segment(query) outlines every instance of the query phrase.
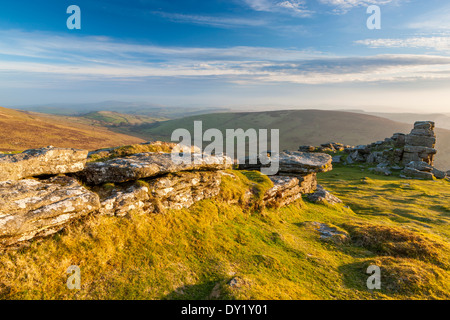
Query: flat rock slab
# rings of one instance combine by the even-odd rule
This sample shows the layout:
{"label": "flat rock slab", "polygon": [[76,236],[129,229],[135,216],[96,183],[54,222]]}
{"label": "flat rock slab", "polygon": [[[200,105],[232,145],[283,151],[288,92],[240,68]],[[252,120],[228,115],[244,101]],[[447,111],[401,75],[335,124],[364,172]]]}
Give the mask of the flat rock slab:
{"label": "flat rock slab", "polygon": [[[332,169],[332,156],[322,153],[315,153],[295,151],[287,151],[279,154],[278,159],[278,168],[279,166],[278,174],[291,174],[295,176],[297,174],[306,174],[331,171]],[[249,163],[253,160],[251,158],[247,158],[245,163],[239,163],[239,169],[248,170],[259,170],[263,167],[270,166],[270,164],[266,165],[262,164],[259,159],[255,160],[256,164]]]}
{"label": "flat rock slab", "polygon": [[54,175],[62,173],[72,173],[80,171],[84,169],[88,154],[88,150],[80,150],[68,148],[61,148],[48,147],[39,149],[32,149],[16,154],[4,154],[0,155],[0,181],[13,180],[18,180],[23,178],[44,175]]}
{"label": "flat rock slab", "polygon": [[60,230],[68,223],[100,208],[99,196],[81,186],[75,179],[64,176],[58,176],[49,179],[40,181],[32,179],[27,179],[16,181],[12,180],[0,182],[0,247],[4,246],[8,246],[37,237],[49,235]]}
{"label": "flat rock slab", "polygon": [[170,173],[180,172],[184,171],[223,170],[231,168],[232,164],[231,158],[224,156],[214,156],[198,154],[189,154],[190,161],[181,162],[173,160],[171,153],[141,153],[126,157],[113,159],[103,162],[96,162],[88,163],[85,169],[77,174],[79,178],[88,184],[96,185],[108,182],[118,183],[145,178],[154,177]]}

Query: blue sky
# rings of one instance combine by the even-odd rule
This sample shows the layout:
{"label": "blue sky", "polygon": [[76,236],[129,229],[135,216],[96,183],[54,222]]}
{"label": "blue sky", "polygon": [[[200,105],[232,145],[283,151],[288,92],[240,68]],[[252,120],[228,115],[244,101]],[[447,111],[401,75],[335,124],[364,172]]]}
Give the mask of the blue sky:
{"label": "blue sky", "polygon": [[[53,103],[84,103],[108,100],[136,101],[175,106],[270,108],[355,108],[373,111],[397,111],[450,112],[450,2],[443,0],[260,0],[161,1],[157,0],[123,1],[77,0],[29,1],[3,1],[0,5],[0,105],[6,106]],[[368,30],[366,8],[373,3],[381,7],[381,30]],[[66,8],[73,3],[81,8],[81,30],[68,30]]]}

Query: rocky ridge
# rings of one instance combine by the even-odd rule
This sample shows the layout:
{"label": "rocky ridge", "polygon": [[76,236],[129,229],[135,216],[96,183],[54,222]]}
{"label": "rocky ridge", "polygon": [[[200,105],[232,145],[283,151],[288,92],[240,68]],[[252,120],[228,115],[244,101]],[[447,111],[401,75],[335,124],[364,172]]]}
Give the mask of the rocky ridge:
{"label": "rocky ridge", "polygon": [[394,170],[401,170],[401,177],[430,180],[434,178],[443,179],[450,177],[448,173],[434,167],[434,158],[437,153],[435,146],[436,142],[435,123],[431,121],[417,121],[409,134],[399,133],[395,133],[392,137],[366,145],[350,146],[337,143],[329,143],[321,145],[321,147],[305,146],[300,146],[298,150],[313,150],[309,152],[315,152],[319,150],[332,153],[342,152],[347,155],[337,155],[333,157],[333,163],[341,163],[345,165],[351,165],[359,163],[364,163],[375,167],[368,169],[377,174],[384,175],[391,175]]}
{"label": "rocky ridge", "polygon": [[[28,150],[18,154],[0,156],[0,247],[18,247],[33,239],[50,235],[59,231],[71,222],[91,214],[103,214],[115,216],[125,216],[132,212],[147,213],[162,213],[169,209],[187,208],[198,201],[216,196],[220,193],[222,177],[226,175],[235,176],[224,171],[232,167],[232,159],[223,155],[206,155],[199,153],[184,154],[186,162],[175,161],[169,152],[119,153],[117,149],[102,150],[98,152],[63,148],[50,147]],[[331,171],[331,156],[323,154],[311,154],[296,152],[280,154],[280,172],[270,178],[274,186],[263,194],[263,206],[276,207],[287,205],[316,190],[317,184],[316,172]],[[170,145],[170,151],[181,153],[174,146]],[[143,145],[138,145],[132,150],[142,150]],[[251,170],[243,165],[240,169]]]}

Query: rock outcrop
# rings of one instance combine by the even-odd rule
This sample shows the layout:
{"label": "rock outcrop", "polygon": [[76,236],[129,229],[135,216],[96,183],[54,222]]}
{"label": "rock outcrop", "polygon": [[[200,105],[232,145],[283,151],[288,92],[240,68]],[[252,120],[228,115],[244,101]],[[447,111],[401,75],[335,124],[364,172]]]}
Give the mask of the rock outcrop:
{"label": "rock outcrop", "polygon": [[435,148],[436,140],[435,127],[435,123],[431,121],[417,121],[409,134],[395,133],[392,137],[366,145],[359,145],[355,147],[344,146],[343,144],[334,143],[322,144],[321,147],[304,146],[300,146],[299,151],[307,150],[314,152],[318,151],[334,153],[343,151],[348,154],[344,162],[341,155],[337,155],[333,157],[333,163],[342,163],[350,165],[357,163],[364,163],[377,166],[369,169],[374,173],[382,175],[391,175],[393,170],[403,170],[400,175],[405,178],[426,179],[428,180],[433,178],[444,179],[449,175],[445,172],[434,168],[434,158],[437,152]]}
{"label": "rock outcrop", "polygon": [[320,185],[317,185],[317,190],[313,193],[307,195],[308,200],[315,203],[327,203],[333,205],[340,203],[343,201],[326,190]]}
{"label": "rock outcrop", "polygon": [[305,183],[302,187],[301,183],[297,177],[281,176],[271,176],[270,178],[274,185],[275,186],[265,192],[263,200],[266,207],[280,207],[288,205],[301,198],[302,194],[306,193],[304,189],[311,189],[311,183]]}
{"label": "rock outcrop", "polygon": [[16,154],[0,154],[0,181],[11,180],[16,180],[28,177],[43,175],[53,175],[63,173],[71,173],[80,171],[84,169],[88,154],[88,150],[82,150],[63,148],[55,148],[49,145],[49,147],[38,149],[32,149]]}
{"label": "rock outcrop", "polygon": [[[264,196],[264,202],[267,207],[277,207],[287,205],[302,197],[303,194],[308,194],[315,191],[317,186],[317,181],[316,172],[326,172],[332,170],[332,158],[330,155],[321,153],[297,152],[286,151],[281,153],[275,159],[272,155],[271,158],[278,160],[278,172],[274,175],[268,177],[273,181],[274,187],[268,190]],[[271,165],[263,165],[258,157],[257,159],[246,158],[244,162],[239,163],[239,169],[244,170],[261,170],[263,167]],[[250,163],[252,159],[255,164]]]}
{"label": "rock outcrop", "polygon": [[187,208],[196,202],[205,199],[215,196],[219,193],[222,173],[219,171],[179,172],[148,180],[141,180],[131,183],[127,183],[111,187],[97,187],[93,189],[100,195],[101,203],[100,213],[105,214],[119,216],[124,216],[128,214],[132,211],[138,211],[142,213],[158,213],[163,212],[168,209],[176,209]]}
{"label": "rock outcrop", "polygon": [[0,182],[0,246],[8,246],[34,238],[49,235],[58,231],[68,223],[72,221],[88,214],[100,208],[99,196],[88,190],[82,186],[75,179],[65,176],[57,176],[52,178],[40,181],[32,179],[14,180],[4,181]]}
{"label": "rock outcrop", "polygon": [[[223,175],[235,175],[222,171],[231,168],[233,162],[229,157],[222,155],[206,155],[198,153],[173,153],[155,152],[133,153],[144,150],[178,150],[173,145],[161,143],[154,145],[142,144],[108,149],[89,153],[84,150],[66,149],[49,147],[40,149],[28,150],[20,154],[0,156],[0,244],[0,248],[18,246],[32,239],[50,235],[62,229],[71,222],[91,213],[124,216],[132,212],[147,213],[160,213],[170,209],[187,208],[198,201],[219,195]],[[262,205],[269,207],[278,207],[287,205],[316,190],[317,184],[316,173],[331,170],[331,156],[317,153],[285,152],[279,156],[279,172],[270,178],[275,185],[263,194]],[[259,165],[244,166],[247,170],[256,168],[260,169],[264,166],[259,161]],[[250,197],[252,192],[248,190]]]}
{"label": "rock outcrop", "polygon": [[160,176],[165,174],[183,171],[216,170],[224,170],[232,167],[232,162],[230,158],[226,156],[212,156],[198,153],[194,154],[189,154],[190,160],[183,163],[178,163],[173,160],[171,153],[141,153],[125,157],[113,159],[102,162],[90,162],[83,171],[78,173],[77,177],[87,184],[94,185],[105,183],[118,183],[152,177]]}
{"label": "rock outcrop", "polygon": [[[230,168],[232,164],[231,159],[225,156],[207,156],[200,154],[187,154],[182,158],[186,162],[174,161],[171,153],[153,152],[128,155],[134,150],[168,148],[176,151],[176,146],[161,143],[154,145],[138,145],[112,149],[91,154],[98,155],[94,159],[106,158],[108,160],[87,163],[88,151],[82,150],[55,148],[51,147],[29,150],[15,155],[0,155],[0,247],[13,247],[35,238],[50,235],[60,230],[72,221],[91,213],[100,213],[119,216],[124,216],[133,211],[139,211],[143,213],[157,213],[169,209],[187,208],[197,201],[215,196],[219,193],[222,174],[221,170]],[[78,179],[90,186],[85,188]],[[122,153],[127,156],[113,158]]]}
{"label": "rock outcrop", "polygon": [[420,121],[416,122],[410,134],[406,135],[405,141],[404,152],[402,162],[406,165],[412,161],[422,161],[432,166],[433,166],[434,162],[434,157],[437,152],[435,148],[436,140],[436,136],[434,132],[435,125],[434,122],[428,121]]}
{"label": "rock outcrop", "polygon": [[[322,153],[315,153],[292,151],[286,151],[279,154],[278,159],[278,175],[284,175],[291,176],[302,175],[320,172],[326,172],[332,170],[332,158],[330,155]],[[266,165],[262,164],[259,158],[256,159],[246,158],[244,162],[239,163],[239,169],[244,170],[261,170],[261,168],[270,166],[270,164]],[[253,159],[254,164],[251,164]]]}

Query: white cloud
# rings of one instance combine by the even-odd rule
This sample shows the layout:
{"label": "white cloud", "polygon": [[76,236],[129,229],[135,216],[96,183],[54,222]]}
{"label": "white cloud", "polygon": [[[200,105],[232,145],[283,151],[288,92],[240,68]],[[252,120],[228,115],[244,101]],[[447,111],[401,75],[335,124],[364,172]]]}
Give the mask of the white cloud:
{"label": "white cloud", "polygon": [[[427,55],[379,55],[371,57],[341,57],[299,50],[258,47],[205,48],[185,47],[164,47],[120,42],[113,39],[102,37],[63,37],[58,35],[15,31],[0,31],[0,77],[2,85],[8,85],[8,79],[29,79],[31,74],[33,79],[71,81],[92,80],[105,82],[118,80],[132,82],[144,81],[152,77],[209,79],[237,83],[250,83],[254,84],[271,83],[318,84],[365,82],[390,81],[394,82],[430,79],[450,79],[450,57]],[[380,40],[365,40],[364,44],[372,46],[400,46],[402,42],[388,42]]]}
{"label": "white cloud", "polygon": [[356,43],[365,45],[372,48],[409,48],[434,50],[436,51],[450,53],[450,37],[446,36],[436,36],[432,37],[412,37],[401,39],[369,39],[356,41]]}
{"label": "white cloud", "polygon": [[256,11],[274,12],[291,14],[292,15],[302,17],[310,17],[314,12],[307,9],[306,1],[302,0],[244,0],[245,4],[246,4],[251,8]]}
{"label": "white cloud", "polygon": [[374,5],[384,5],[394,3],[392,4],[397,4],[403,1],[408,1],[406,0],[319,0],[322,4],[329,5],[335,7],[332,12],[339,14],[343,14],[355,7]]}
{"label": "white cloud", "polygon": [[205,25],[222,28],[238,27],[255,26],[262,26],[267,24],[266,21],[258,19],[248,19],[242,18],[222,17],[215,16],[195,15],[183,14],[160,12],[154,12],[154,13],[170,20],[174,22],[185,23],[189,23],[201,25]]}

